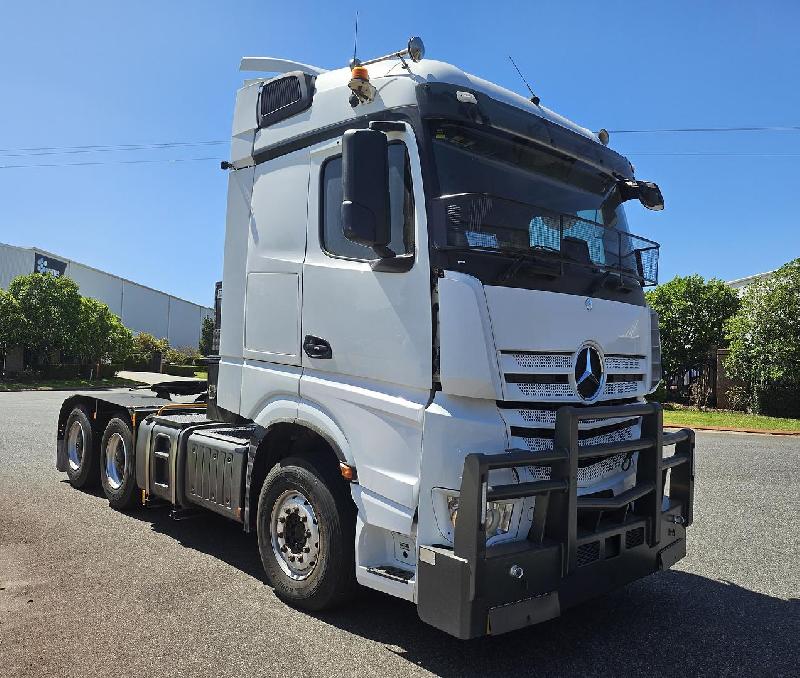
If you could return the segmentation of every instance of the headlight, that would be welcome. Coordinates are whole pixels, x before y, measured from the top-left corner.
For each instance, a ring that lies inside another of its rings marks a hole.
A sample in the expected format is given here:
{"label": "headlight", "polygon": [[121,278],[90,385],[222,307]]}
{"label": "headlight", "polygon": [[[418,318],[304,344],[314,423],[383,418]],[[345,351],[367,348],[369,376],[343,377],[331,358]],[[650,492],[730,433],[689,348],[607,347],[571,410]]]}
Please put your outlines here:
{"label": "headlight", "polygon": [[[510,528],[514,507],[514,502],[487,502],[486,507],[484,525],[487,540],[495,536],[508,533]],[[457,519],[459,503],[459,497],[456,495],[451,495],[447,501],[447,505],[448,511],[452,525],[455,527]]]}

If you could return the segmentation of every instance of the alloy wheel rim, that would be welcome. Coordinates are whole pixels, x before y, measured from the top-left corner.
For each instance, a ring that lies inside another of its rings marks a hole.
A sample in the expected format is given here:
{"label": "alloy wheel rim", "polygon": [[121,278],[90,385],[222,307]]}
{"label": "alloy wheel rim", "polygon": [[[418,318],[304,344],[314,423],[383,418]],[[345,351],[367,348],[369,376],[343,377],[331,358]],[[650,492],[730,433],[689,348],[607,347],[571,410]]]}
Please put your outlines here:
{"label": "alloy wheel rim", "polygon": [[270,526],[272,549],[277,562],[284,574],[295,580],[303,580],[308,578],[316,568],[321,554],[319,524],[312,503],[298,490],[287,490],[280,495],[273,506],[270,518]]}
{"label": "alloy wheel rim", "polygon": [[84,441],[83,429],[79,421],[74,421],[70,427],[67,438],[67,447],[68,461],[70,468],[74,471],[79,470],[83,459]]}
{"label": "alloy wheel rim", "polygon": [[124,480],[127,463],[127,451],[124,440],[119,433],[113,433],[109,438],[105,447],[105,470],[108,484],[111,489],[116,490],[122,486]]}

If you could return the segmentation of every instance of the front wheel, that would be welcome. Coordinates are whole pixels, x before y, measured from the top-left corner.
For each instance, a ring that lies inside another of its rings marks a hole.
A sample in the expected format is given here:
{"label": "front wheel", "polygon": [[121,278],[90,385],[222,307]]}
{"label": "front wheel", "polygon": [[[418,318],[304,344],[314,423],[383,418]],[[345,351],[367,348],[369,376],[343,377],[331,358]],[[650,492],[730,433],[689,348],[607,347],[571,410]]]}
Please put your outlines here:
{"label": "front wheel", "polygon": [[111,507],[118,510],[130,509],[140,504],[136,486],[132,430],[128,422],[120,418],[112,418],[108,423],[102,438],[100,466],[102,487]]}
{"label": "front wheel", "polygon": [[307,610],[319,611],[336,606],[349,598],[355,587],[354,541],[355,523],[355,509],[346,484],[333,464],[325,464],[326,459],[310,457],[289,457],[276,464],[268,474],[259,497],[257,517],[257,532],[260,554],[265,571],[277,595],[288,603]]}

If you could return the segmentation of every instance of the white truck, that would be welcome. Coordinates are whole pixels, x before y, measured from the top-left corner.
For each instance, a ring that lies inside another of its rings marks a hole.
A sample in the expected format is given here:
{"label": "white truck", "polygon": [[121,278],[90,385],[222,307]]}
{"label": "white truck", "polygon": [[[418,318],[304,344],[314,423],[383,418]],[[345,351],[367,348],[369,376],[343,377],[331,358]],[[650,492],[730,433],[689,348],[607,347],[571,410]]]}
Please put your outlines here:
{"label": "white truck", "polygon": [[[694,441],[693,431],[663,432],[661,408],[644,400],[661,379],[658,318],[646,305],[642,287],[657,282],[658,244],[629,233],[622,203],[635,198],[653,210],[664,207],[657,185],[635,179],[632,164],[608,147],[607,133],[594,134],[530,100],[443,62],[424,59],[422,41],[414,37],[403,51],[333,71],[275,58],[244,58],[241,69],[271,74],[246,81],[236,97],[228,178],[229,183],[218,357],[211,360],[208,383],[161,384],[153,390],[71,396],[64,402],[58,422],[57,466],[78,489],[99,480],[112,507],[121,510],[166,502],[179,512],[205,507],[255,532],[267,578],[283,601],[310,611],[322,610],[346,600],[358,584],[414,602],[422,620],[460,638],[501,633],[551,619],[567,607],[667,567],[684,556],[693,507]],[[192,404],[169,399],[174,393],[199,394]]]}

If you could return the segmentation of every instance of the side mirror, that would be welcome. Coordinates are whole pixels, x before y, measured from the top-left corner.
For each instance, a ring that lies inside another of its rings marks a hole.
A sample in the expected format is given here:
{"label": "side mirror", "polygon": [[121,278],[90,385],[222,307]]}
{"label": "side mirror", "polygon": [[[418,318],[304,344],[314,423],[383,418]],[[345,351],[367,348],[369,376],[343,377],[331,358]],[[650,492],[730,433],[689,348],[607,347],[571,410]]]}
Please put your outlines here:
{"label": "side mirror", "polygon": [[384,133],[376,130],[349,130],[344,133],[342,143],[342,179],[343,183],[342,222],[344,236],[353,242],[373,248],[379,255],[385,257],[394,255],[386,248],[391,240],[388,158],[388,139]]}
{"label": "side mirror", "polygon": [[649,209],[658,211],[664,209],[664,200],[660,188],[653,182],[649,182],[633,180],[621,180],[618,185],[623,202],[634,198],[638,199],[643,206]]}
{"label": "side mirror", "polygon": [[659,211],[664,209],[664,201],[663,196],[659,187],[656,183],[650,182],[638,181],[639,193],[639,199],[642,205],[649,209]]}

